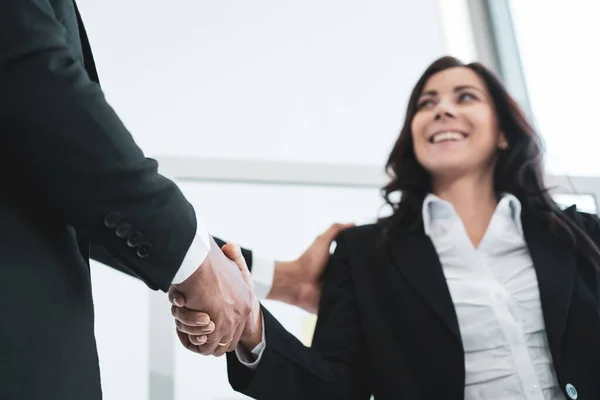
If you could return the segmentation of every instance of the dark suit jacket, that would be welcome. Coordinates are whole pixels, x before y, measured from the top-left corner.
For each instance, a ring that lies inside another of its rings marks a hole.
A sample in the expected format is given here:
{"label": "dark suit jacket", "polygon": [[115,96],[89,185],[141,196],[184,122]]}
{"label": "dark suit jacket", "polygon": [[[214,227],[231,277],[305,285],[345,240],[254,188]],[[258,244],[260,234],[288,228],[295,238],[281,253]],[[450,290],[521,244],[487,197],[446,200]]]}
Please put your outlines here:
{"label": "dark suit jacket", "polygon": [[[325,279],[317,324],[312,347],[306,348],[290,334],[265,309],[266,349],[256,371],[251,371],[239,363],[234,355],[227,355],[230,381],[234,389],[257,399],[316,400],[352,399],[367,400],[372,393],[376,399],[437,400],[463,400],[465,379],[464,356],[456,314],[435,248],[422,229],[414,231],[401,228],[391,235],[385,245],[375,250],[382,230],[377,224],[350,229],[341,234]],[[578,390],[579,400],[600,399],[600,355],[599,272],[575,250],[560,243],[538,223],[523,217],[526,240],[535,266],[549,343],[560,385],[564,389],[569,382]],[[573,212],[573,217],[580,221],[595,241],[600,244],[600,233],[597,217]]]}
{"label": "dark suit jacket", "polygon": [[157,173],[157,162],[145,157],[103,96],[83,26],[72,0],[2,0],[0,6],[0,281],[0,400],[96,400],[102,398],[94,333],[94,317],[88,261],[89,253],[98,260],[139,278],[152,289],[167,290],[195,235],[196,223],[194,211],[175,184]]}

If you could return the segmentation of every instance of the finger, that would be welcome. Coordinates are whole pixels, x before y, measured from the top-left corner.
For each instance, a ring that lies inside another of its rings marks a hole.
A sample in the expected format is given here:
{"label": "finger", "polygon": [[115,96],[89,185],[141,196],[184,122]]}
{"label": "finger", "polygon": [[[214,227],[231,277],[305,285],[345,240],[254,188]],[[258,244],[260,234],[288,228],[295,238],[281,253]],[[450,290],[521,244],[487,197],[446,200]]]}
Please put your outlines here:
{"label": "finger", "polygon": [[190,342],[198,346],[204,345],[207,342],[208,338],[206,335],[196,336],[188,335],[189,339]]}
{"label": "finger", "polygon": [[181,332],[185,333],[189,335],[200,336],[205,336],[210,334],[214,332],[215,326],[212,320],[208,325],[203,327],[197,326],[191,326],[183,324],[181,321],[175,320],[175,324],[177,329]]}
{"label": "finger", "polygon": [[235,350],[236,349],[243,334],[245,326],[245,324],[240,324],[240,325],[234,335],[233,338],[232,342],[227,347],[226,352],[230,352]]}
{"label": "finger", "polygon": [[176,333],[178,337],[178,338],[183,346],[190,351],[200,354],[199,346],[198,346],[191,342],[188,335],[177,330],[176,329]]}
{"label": "finger", "polygon": [[211,321],[208,326],[202,328],[202,333],[207,335],[213,333],[215,330],[215,325],[213,321]]}
{"label": "finger", "polygon": [[236,263],[240,269],[246,269],[246,264],[244,259],[240,247],[232,243],[228,243],[222,247],[223,253],[230,259]]}
{"label": "finger", "polygon": [[211,340],[210,336],[208,336],[208,340],[203,345],[199,345],[198,347],[200,354],[205,355],[212,355],[215,351],[218,346],[218,342],[215,340]]}
{"label": "finger", "polygon": [[218,343],[223,344],[228,343],[224,346],[218,345],[214,353],[213,351],[213,356],[220,357],[226,353],[235,350],[244,332],[244,328],[245,324],[241,323],[238,327],[234,333],[233,337],[223,337]]}
{"label": "finger", "polygon": [[[226,345],[222,346],[221,344],[218,344],[214,351],[212,355],[215,357],[220,357],[225,354],[226,351],[229,346],[230,345]],[[224,338],[218,343],[225,343],[229,342],[231,338]]]}
{"label": "finger", "polygon": [[179,292],[174,286],[170,286],[168,294],[168,296],[170,303],[178,307],[182,307],[185,306],[185,298],[182,293]]}
{"label": "finger", "polygon": [[217,331],[211,334],[207,335],[207,341],[203,345],[199,345],[198,347],[200,354],[205,355],[212,355],[216,350],[218,346],[219,341],[223,339],[223,334]]}
{"label": "finger", "polygon": [[172,306],[171,309],[172,316],[177,320],[181,322],[186,325],[193,326],[206,326],[210,324],[211,320],[209,315],[205,313],[191,310],[182,307]]}
{"label": "finger", "polygon": [[236,244],[229,243],[224,245],[222,249],[223,253],[235,263],[239,269],[246,283],[249,284],[252,282],[252,277],[246,263],[240,248]]}

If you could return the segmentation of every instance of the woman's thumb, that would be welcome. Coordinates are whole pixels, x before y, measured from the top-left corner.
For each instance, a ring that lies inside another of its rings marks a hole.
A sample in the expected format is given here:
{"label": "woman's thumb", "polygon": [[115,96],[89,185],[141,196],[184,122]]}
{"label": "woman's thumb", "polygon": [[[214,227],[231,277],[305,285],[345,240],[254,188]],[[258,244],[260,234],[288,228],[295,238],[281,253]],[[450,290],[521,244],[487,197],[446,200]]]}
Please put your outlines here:
{"label": "woman's thumb", "polygon": [[236,264],[243,274],[248,268],[245,261],[244,257],[242,255],[241,249],[236,245],[232,243],[226,243],[222,248],[223,253]]}

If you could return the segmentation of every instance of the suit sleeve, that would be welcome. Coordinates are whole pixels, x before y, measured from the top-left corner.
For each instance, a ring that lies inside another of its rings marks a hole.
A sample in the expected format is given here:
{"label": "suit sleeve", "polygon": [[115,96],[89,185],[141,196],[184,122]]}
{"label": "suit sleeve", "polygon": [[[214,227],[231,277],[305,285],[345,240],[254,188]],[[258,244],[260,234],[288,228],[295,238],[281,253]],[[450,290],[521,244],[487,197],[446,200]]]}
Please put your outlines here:
{"label": "suit sleeve", "polygon": [[166,290],[184,259],[195,235],[197,225],[194,210],[174,183],[157,173],[157,161],[145,157],[124,125],[106,101],[98,85],[91,81],[78,58],[67,42],[65,27],[58,21],[48,0],[2,0],[0,4],[0,121],[3,149],[14,157],[26,178],[22,183],[34,188],[39,201],[50,205],[57,217],[71,225],[93,243],[100,244],[112,257],[146,282],[151,288]]}
{"label": "suit sleeve", "polygon": [[[135,278],[139,278],[134,272],[129,269],[123,264],[113,257],[111,255],[105,248],[97,244],[92,244],[90,247],[90,258],[96,261]],[[250,270],[252,267],[252,251],[244,248],[241,248],[242,254]],[[216,237],[213,237],[217,244],[222,247],[226,242]]]}
{"label": "suit sleeve", "polygon": [[139,278],[134,272],[127,268],[124,264],[120,263],[117,259],[113,258],[109,252],[100,245],[92,244],[90,246],[90,258],[102,264],[111,268],[119,271],[125,274],[135,278]]}
{"label": "suit sleeve", "polygon": [[227,354],[229,380],[235,390],[253,398],[268,400],[272,399],[303,400],[307,399],[324,400],[367,400],[370,395],[365,344],[362,327],[342,238],[343,234],[338,240],[338,245],[327,269],[319,311],[319,316],[311,349],[306,347],[283,327],[267,310],[263,308],[266,346],[263,351],[261,360],[254,371],[244,366],[233,352]]}

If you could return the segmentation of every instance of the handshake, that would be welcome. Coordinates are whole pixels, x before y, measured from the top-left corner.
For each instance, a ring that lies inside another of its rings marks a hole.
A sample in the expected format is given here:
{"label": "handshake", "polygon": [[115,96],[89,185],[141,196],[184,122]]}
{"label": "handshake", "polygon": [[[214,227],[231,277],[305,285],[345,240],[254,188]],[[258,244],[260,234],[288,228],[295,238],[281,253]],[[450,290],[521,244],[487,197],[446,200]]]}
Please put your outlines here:
{"label": "handshake", "polygon": [[[169,299],[172,305],[172,314],[175,319],[176,331],[180,341],[188,350],[204,355],[220,356],[235,349],[240,343],[249,351],[262,341],[262,315],[259,301],[255,293],[252,277],[239,247],[229,243],[220,249],[211,237],[209,254],[195,273],[183,282],[172,286],[169,291]],[[353,224],[334,224],[316,239],[308,249],[295,261],[276,263],[273,285],[268,298],[298,306],[310,312],[316,313],[320,297],[321,278],[330,256],[330,246],[340,232]]]}

